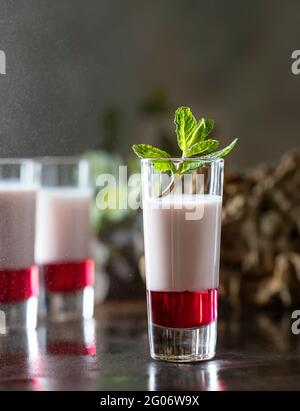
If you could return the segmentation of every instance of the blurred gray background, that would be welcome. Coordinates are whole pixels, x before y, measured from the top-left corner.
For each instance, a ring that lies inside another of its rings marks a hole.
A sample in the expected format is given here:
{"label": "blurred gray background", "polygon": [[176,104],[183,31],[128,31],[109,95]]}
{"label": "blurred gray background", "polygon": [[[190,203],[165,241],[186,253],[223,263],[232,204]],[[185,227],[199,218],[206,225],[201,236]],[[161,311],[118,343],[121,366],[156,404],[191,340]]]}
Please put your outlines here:
{"label": "blurred gray background", "polygon": [[[229,0],[225,1],[177,0],[34,0],[18,1],[0,0],[0,48],[7,54],[7,75],[0,75],[0,139],[1,157],[76,154],[90,148],[108,145],[109,133],[104,137],[106,124],[112,122],[114,144],[110,142],[113,149],[129,155],[132,142],[157,142],[158,126],[173,136],[173,109],[180,105],[190,105],[195,113],[215,119],[217,126],[215,135],[227,143],[234,137],[240,137],[238,152],[227,160],[233,167],[244,168],[264,162],[276,161],[285,150],[299,145],[300,77],[291,73],[291,52],[300,48],[300,1],[251,1]],[[158,115],[156,105],[161,106]]]}

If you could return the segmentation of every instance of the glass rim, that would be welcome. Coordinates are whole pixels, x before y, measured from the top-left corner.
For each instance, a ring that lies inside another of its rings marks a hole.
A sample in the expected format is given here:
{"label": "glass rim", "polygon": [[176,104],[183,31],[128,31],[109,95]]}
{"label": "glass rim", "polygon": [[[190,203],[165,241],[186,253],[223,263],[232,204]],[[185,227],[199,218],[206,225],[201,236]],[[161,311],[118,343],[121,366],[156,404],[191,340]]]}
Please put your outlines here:
{"label": "glass rim", "polygon": [[186,162],[201,161],[207,163],[224,163],[224,159],[222,158],[210,159],[203,157],[191,157],[187,158],[177,157],[165,157],[163,158],[146,158],[139,160],[142,162],[140,163],[145,163],[155,161],[169,161],[180,162],[184,161]]}

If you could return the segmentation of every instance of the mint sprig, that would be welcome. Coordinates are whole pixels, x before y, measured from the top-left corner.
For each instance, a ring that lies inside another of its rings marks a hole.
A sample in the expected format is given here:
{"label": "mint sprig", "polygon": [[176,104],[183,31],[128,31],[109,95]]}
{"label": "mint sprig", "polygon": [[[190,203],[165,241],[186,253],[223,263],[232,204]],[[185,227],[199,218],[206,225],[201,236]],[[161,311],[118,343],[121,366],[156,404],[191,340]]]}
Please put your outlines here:
{"label": "mint sprig", "polygon": [[[214,121],[209,119],[202,118],[198,121],[193,114],[189,107],[180,107],[176,110],[174,122],[176,126],[177,141],[178,145],[182,152],[182,160],[176,167],[172,160],[168,161],[163,160],[161,161],[155,159],[171,158],[171,155],[165,151],[147,144],[136,144],[131,147],[139,158],[150,158],[156,169],[162,172],[169,172],[181,175],[196,169],[204,165],[207,160],[212,160],[226,156],[234,147],[238,139],[236,139],[226,147],[218,151],[214,151],[219,147],[219,141],[207,138],[214,126]],[[201,159],[196,159],[192,162],[193,156],[201,156]]]}
{"label": "mint sprig", "polygon": [[191,157],[199,154],[200,153],[209,152],[219,147],[219,141],[210,139],[207,140],[198,142],[194,144],[185,151],[184,155],[185,159],[187,157]]}

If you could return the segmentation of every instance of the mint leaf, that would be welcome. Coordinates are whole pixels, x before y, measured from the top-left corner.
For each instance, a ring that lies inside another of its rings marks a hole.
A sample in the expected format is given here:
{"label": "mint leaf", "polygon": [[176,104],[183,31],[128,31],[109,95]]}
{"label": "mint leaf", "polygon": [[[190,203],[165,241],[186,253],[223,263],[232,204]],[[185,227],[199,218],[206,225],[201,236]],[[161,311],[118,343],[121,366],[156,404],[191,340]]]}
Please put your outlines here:
{"label": "mint leaf", "polygon": [[203,159],[214,159],[221,158],[227,155],[233,149],[236,144],[238,140],[237,138],[233,141],[227,146],[221,150],[202,156]]}
{"label": "mint leaf", "polygon": [[167,152],[148,144],[136,144],[132,146],[133,150],[138,157],[142,159],[145,158],[167,158],[171,157]]}
{"label": "mint leaf", "polygon": [[233,149],[238,140],[239,139],[235,139],[234,141],[227,146],[221,150],[205,155],[201,156],[201,159],[193,161],[183,161],[182,165],[180,166],[178,171],[181,175],[185,173],[199,168],[204,166],[205,164],[205,160],[211,160],[224,157],[225,156]]}
{"label": "mint leaf", "polygon": [[[144,144],[137,144],[132,146],[132,148],[135,153],[138,157],[143,159],[146,158],[170,158],[170,156],[167,152],[150,145]],[[173,162],[171,161],[165,161],[153,160],[152,163],[157,170],[163,172],[169,172],[176,173],[177,171],[175,166]]]}
{"label": "mint leaf", "polygon": [[152,163],[157,170],[161,172],[170,172],[176,175],[177,171],[176,167],[172,161],[165,161],[153,160]]}
{"label": "mint leaf", "polygon": [[184,161],[181,165],[178,171],[180,175],[182,175],[186,173],[200,168],[204,166],[205,165],[205,161],[197,160],[193,161]]}
{"label": "mint leaf", "polygon": [[177,139],[179,147],[184,153],[189,146],[189,142],[192,137],[194,132],[198,125],[197,121],[188,107],[179,107],[175,113],[175,117],[174,121],[176,126]]}
{"label": "mint leaf", "polygon": [[197,125],[192,134],[191,138],[188,143],[189,147],[194,144],[200,142],[204,141],[209,134],[212,130],[214,126],[214,121],[212,120],[206,120],[202,118]]}
{"label": "mint leaf", "polygon": [[189,149],[196,144],[204,141],[209,134],[212,130],[214,126],[214,120],[206,120],[203,118],[198,122],[188,107],[179,107],[176,111],[174,121],[176,125],[176,129],[178,144],[180,148],[183,152],[184,157],[190,156]]}
{"label": "mint leaf", "polygon": [[206,138],[210,133],[213,130],[214,126],[214,120],[208,119],[206,120],[205,121],[205,136],[202,138]]}
{"label": "mint leaf", "polygon": [[196,155],[198,155],[202,153],[207,152],[214,150],[219,146],[219,142],[216,140],[209,139],[207,140],[201,141],[191,146],[186,152],[186,157],[190,157]]}

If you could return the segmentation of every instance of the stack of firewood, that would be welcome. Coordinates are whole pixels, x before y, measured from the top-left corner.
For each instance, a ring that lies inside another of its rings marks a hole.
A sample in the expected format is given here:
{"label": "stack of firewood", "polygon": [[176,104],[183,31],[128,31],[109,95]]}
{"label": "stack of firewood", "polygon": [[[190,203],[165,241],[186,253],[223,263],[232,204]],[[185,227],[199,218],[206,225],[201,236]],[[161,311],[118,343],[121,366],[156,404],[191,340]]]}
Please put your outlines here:
{"label": "stack of firewood", "polygon": [[300,150],[294,150],[284,155],[280,161],[274,167],[261,167],[253,171],[242,174],[227,172],[225,176],[222,226],[221,272],[220,279],[220,297],[232,305],[243,304],[267,305],[278,302],[286,306],[290,306],[300,303]]}

